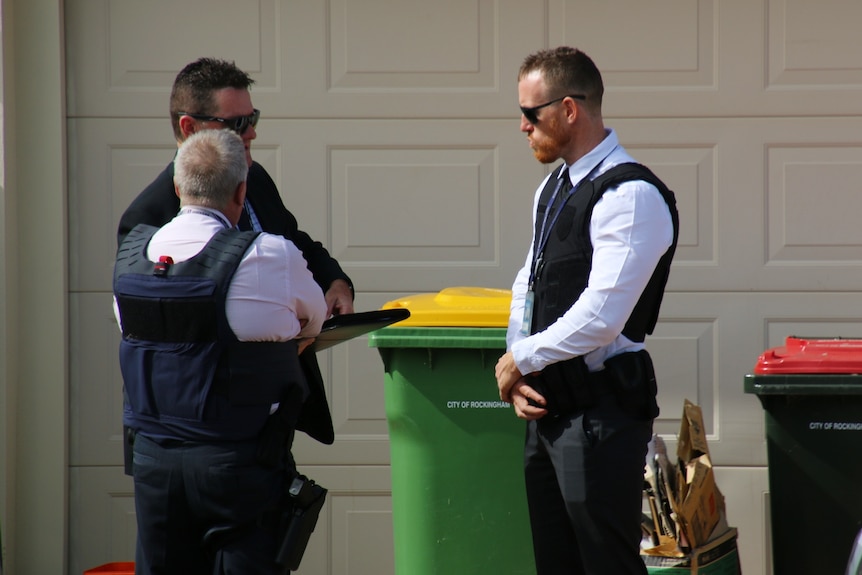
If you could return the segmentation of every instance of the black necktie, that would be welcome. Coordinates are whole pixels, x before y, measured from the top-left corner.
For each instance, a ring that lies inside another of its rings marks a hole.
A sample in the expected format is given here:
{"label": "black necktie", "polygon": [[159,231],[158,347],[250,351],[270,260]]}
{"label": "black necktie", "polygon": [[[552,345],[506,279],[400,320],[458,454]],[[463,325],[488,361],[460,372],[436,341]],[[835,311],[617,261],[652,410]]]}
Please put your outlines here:
{"label": "black necktie", "polygon": [[552,196],[547,209],[548,214],[551,215],[550,227],[553,227],[563,207],[567,203],[573,187],[569,175],[568,166],[560,173],[556,190]]}

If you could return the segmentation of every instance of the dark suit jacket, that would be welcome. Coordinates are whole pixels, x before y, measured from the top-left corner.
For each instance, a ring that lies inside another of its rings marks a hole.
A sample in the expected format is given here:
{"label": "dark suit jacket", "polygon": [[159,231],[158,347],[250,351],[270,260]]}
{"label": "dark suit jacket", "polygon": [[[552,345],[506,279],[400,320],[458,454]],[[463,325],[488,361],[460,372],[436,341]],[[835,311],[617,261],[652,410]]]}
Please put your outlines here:
{"label": "dark suit jacket", "polygon": [[[264,231],[282,236],[292,241],[301,250],[316,281],[325,292],[334,280],[342,279],[352,286],[349,278],[320,242],[312,240],[308,234],[298,229],[297,220],[284,206],[275,184],[263,167],[254,161],[247,177],[247,198]],[[142,223],[160,227],[170,221],[179,212],[179,200],[175,193],[173,181],[173,163],[171,163],[155,180],[136,197],[121,217],[118,228],[118,246],[135,225]],[[300,416],[297,428],[322,443],[331,444],[334,440],[333,426],[322,377],[316,357],[313,353],[303,353],[299,357],[311,391]],[[244,228],[241,220],[239,228]]]}

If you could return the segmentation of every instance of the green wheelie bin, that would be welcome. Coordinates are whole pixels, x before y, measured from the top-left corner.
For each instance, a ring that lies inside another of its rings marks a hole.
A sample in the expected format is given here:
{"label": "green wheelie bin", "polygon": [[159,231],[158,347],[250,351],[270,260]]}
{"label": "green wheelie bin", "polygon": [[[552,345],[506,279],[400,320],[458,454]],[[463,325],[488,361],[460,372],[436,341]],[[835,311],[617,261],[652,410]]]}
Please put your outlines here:
{"label": "green wheelie bin", "polygon": [[854,540],[862,527],[862,384],[862,339],[811,339],[787,337],[784,346],[768,349],[760,355],[753,374],[745,376],[744,392],[758,395],[765,413],[771,522],[773,573],[777,575],[843,574],[853,551]]}
{"label": "green wheelie bin", "polygon": [[523,575],[535,574],[523,474],[524,422],[517,418],[511,405],[499,399],[494,373],[497,360],[505,351],[505,337],[511,291],[455,286],[434,294],[422,294],[387,303],[384,308],[404,307],[410,310],[410,319],[369,334],[369,346],[377,348],[383,361],[385,407],[390,440],[395,568],[396,575]]}

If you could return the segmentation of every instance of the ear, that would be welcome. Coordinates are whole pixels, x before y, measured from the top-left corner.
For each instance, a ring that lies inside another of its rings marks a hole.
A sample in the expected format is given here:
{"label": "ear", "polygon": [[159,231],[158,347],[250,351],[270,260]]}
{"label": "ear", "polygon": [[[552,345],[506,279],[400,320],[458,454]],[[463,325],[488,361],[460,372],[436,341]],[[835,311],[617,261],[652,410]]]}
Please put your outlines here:
{"label": "ear", "polygon": [[189,116],[183,115],[179,117],[179,127],[183,137],[183,141],[196,132],[197,128],[196,120],[195,120]]}
{"label": "ear", "polygon": [[571,98],[566,98],[563,103],[566,109],[566,114],[567,120],[570,124],[575,122],[577,120],[580,110],[575,100]]}
{"label": "ear", "polygon": [[246,181],[242,181],[237,187],[235,191],[233,200],[235,204],[239,206],[241,210],[244,205],[246,194],[247,186]]}
{"label": "ear", "polygon": [[174,190],[177,197],[180,198],[180,190],[178,186],[174,183]]}

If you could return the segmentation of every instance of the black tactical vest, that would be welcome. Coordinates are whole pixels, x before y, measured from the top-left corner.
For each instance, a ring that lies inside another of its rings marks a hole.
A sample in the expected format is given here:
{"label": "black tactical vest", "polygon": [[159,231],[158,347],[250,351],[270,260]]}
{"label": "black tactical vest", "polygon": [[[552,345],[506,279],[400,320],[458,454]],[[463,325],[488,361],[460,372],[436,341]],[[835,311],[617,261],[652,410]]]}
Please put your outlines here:
{"label": "black tactical vest", "polygon": [[125,386],[124,424],[145,434],[158,438],[198,440],[238,440],[256,437],[267,420],[272,403],[288,401],[301,405],[307,393],[307,386],[299,366],[296,342],[239,342],[228,324],[225,307],[230,282],[243,256],[258,234],[231,229],[218,232],[195,257],[179,263],[149,261],[146,256],[147,246],[157,228],[140,224],[129,233],[118,251],[114,272],[114,294],[118,303],[123,331],[120,349],[120,364]]}
{"label": "black tactical vest", "polygon": [[[549,235],[534,282],[535,301],[531,334],[542,331],[564,314],[574,303],[586,288],[592,263],[592,247],[589,230],[593,208],[606,190],[627,181],[642,180],[655,185],[668,205],[673,223],[673,242],[658,264],[649,282],[637,303],[622,332],[629,339],[636,342],[644,341],[646,334],[651,334],[656,324],[661,302],[677,243],[679,230],[678,213],[674,194],[646,167],[636,163],[625,163],[616,166],[592,180],[582,182],[576,191],[569,195],[559,193],[552,210],[556,212],[561,200],[560,196],[567,196],[567,200]],[[540,196],[536,217],[536,239],[540,237],[542,225],[561,167],[553,172]],[[534,252],[540,249],[534,244]]]}

